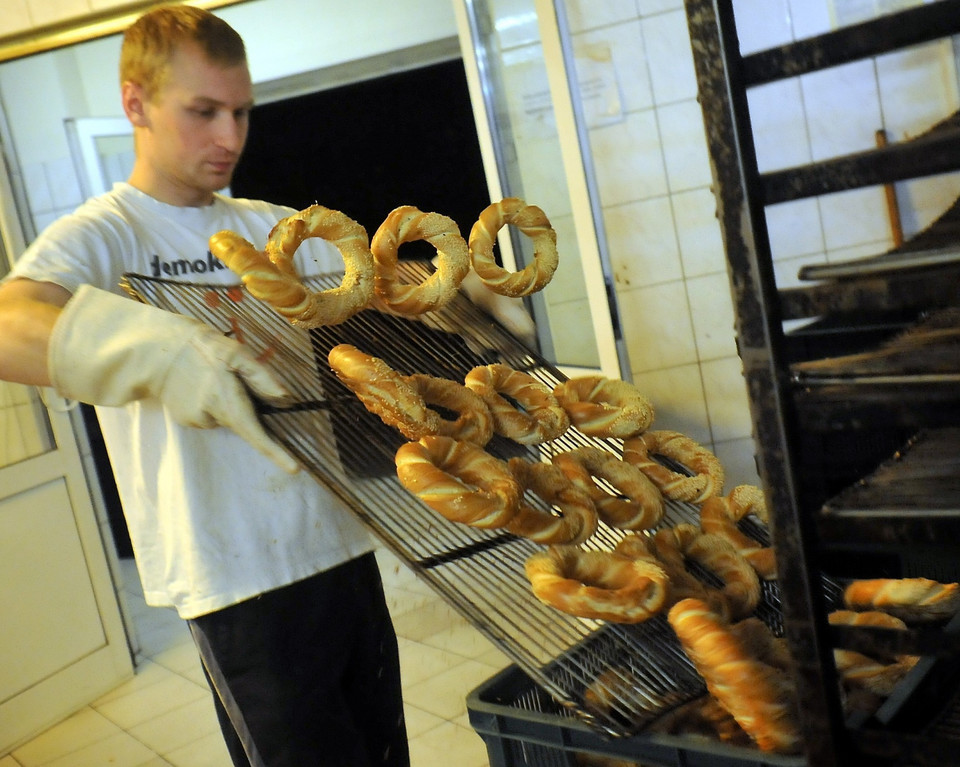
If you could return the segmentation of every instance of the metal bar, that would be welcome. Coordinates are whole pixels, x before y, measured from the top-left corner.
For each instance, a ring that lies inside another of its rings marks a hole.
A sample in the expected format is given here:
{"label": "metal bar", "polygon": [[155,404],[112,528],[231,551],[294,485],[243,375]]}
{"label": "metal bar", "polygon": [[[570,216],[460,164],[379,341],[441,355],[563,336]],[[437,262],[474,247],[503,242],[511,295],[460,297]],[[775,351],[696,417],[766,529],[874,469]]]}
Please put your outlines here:
{"label": "metal bar", "polygon": [[960,3],[956,0],[944,0],[880,17],[835,31],[750,55],[743,58],[743,83],[746,88],[811,72],[960,33]]}
{"label": "metal bar", "polygon": [[811,552],[813,533],[808,515],[798,506],[799,493],[793,470],[796,425],[790,400],[787,366],[783,362],[783,338],[758,171],[732,5],[729,0],[685,0],[699,93],[714,174],[714,186],[736,311],[738,340],[759,450],[758,461],[770,509],[771,532],[778,559],[784,630],[794,656],[801,731],[808,763],[820,767],[840,767],[844,762],[844,727],[831,649],[827,643],[825,608]]}
{"label": "metal bar", "polygon": [[759,180],[763,204],[770,205],[805,198],[954,171],[960,168],[960,154],[957,150],[960,139],[960,129],[952,129],[935,132],[915,139],[792,168],[764,173]]}

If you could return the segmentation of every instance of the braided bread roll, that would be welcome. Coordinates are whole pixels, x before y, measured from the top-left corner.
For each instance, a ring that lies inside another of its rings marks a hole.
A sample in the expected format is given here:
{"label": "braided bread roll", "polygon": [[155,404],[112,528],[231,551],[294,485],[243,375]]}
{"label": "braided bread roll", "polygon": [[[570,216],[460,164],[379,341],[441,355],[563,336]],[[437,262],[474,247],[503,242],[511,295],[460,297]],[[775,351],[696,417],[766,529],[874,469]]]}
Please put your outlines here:
{"label": "braided bread roll", "polygon": [[[470,261],[467,246],[455,222],[450,218],[438,213],[424,213],[414,206],[404,205],[393,210],[374,234],[370,247],[375,263],[375,292],[389,309],[404,314],[415,315],[438,309],[454,297],[470,268]],[[420,285],[401,284],[397,273],[398,251],[400,244],[417,240],[426,240],[438,251],[433,262],[437,270]]]}
{"label": "braided bread roll", "polygon": [[856,580],[850,583],[844,591],[844,600],[847,607],[854,610],[881,610],[909,622],[925,622],[946,619],[955,614],[960,606],[960,584],[954,583],[946,584],[924,578],[906,578],[902,579],[878,579]]}
{"label": "braided bread roll", "polygon": [[340,382],[353,392],[368,411],[378,416],[384,423],[395,428],[409,439],[415,440],[427,435],[437,433],[442,429],[440,416],[428,407],[417,389],[383,360],[363,352],[349,344],[339,344],[331,349],[328,355],[328,363]]}
{"label": "braided bread roll", "polygon": [[632,560],[607,551],[583,550],[574,546],[554,546],[549,549],[532,555],[525,564],[525,570],[535,596],[542,601],[564,612],[581,617],[620,623],[639,623],[649,619],[663,608],[666,595],[666,575],[659,566],[649,560]]}
{"label": "braided bread roll", "polygon": [[470,443],[440,436],[427,436],[416,442],[409,442],[398,449],[395,458],[398,477],[402,485],[435,511],[451,521],[486,529],[503,527],[517,512],[521,490],[506,464],[477,446]]}
{"label": "braided bread roll", "polygon": [[684,567],[684,559],[696,562],[719,578],[724,584],[720,590],[733,618],[743,618],[755,610],[761,598],[761,588],[757,574],[741,555],[726,540],[702,532],[692,524],[682,523],[673,527],[660,530],[654,535],[653,544],[661,561],[672,561],[671,570],[678,571]]}
{"label": "braided bread roll", "polygon": [[[668,430],[649,431],[625,442],[623,446],[623,459],[641,469],[658,487],[665,496],[674,500],[700,503],[710,496],[722,492],[725,477],[722,465],[713,453],[689,437],[679,432]],[[691,470],[692,476],[676,472],[651,458],[651,454],[660,454],[677,462]]]}
{"label": "braided bread roll", "polygon": [[[521,444],[537,444],[555,439],[569,428],[569,419],[553,395],[549,387],[529,374],[514,369],[504,364],[498,363],[474,367],[464,377],[464,385],[479,395],[488,406],[492,415],[496,432]],[[520,406],[515,406],[503,396],[507,395]]]}
{"label": "braided bread roll", "polygon": [[366,230],[358,223],[341,212],[318,205],[314,205],[280,220],[268,235],[265,252],[280,273],[299,280],[293,261],[294,254],[304,240],[310,238],[320,238],[333,244],[341,254],[345,268],[340,286],[327,290],[309,293],[306,307],[293,319],[295,324],[308,328],[338,324],[368,306],[374,294],[374,265]]}
{"label": "braided bread roll", "polygon": [[553,393],[570,418],[571,422],[586,436],[621,438],[625,439],[636,436],[646,430],[654,420],[654,409],[652,404],[634,385],[619,379],[613,379],[598,375],[592,375],[572,378],[555,386]]}
{"label": "braided bread roll", "polygon": [[[640,471],[619,459],[611,453],[594,446],[586,446],[552,456],[552,460],[574,484],[586,491],[593,499],[600,517],[608,525],[622,529],[636,530],[654,528],[662,519],[664,511],[663,500],[658,490]],[[601,488],[592,478],[596,476],[613,486],[620,495],[614,495]]]}
{"label": "braided bread roll", "polygon": [[[878,659],[856,651],[840,648],[834,648],[833,653],[837,671],[844,685],[849,689],[859,688],[884,697],[890,696],[897,685],[919,660],[918,656],[900,655],[890,659]],[[908,627],[903,621],[886,613],[875,611],[860,612],[845,610],[832,611],[828,616],[828,620],[831,625],[873,626],[900,630],[904,630]]]}
{"label": "braided bread roll", "polygon": [[743,643],[723,620],[702,601],[687,598],[673,606],[668,613],[668,621],[675,631],[684,650],[704,680],[711,695],[729,712],[762,750],[780,753],[794,753],[799,750],[800,738],[793,690],[783,672],[750,656]]}
{"label": "braided bread roll", "polygon": [[776,558],[772,547],[762,545],[742,532],[736,524],[748,514],[754,514],[763,522],[767,522],[766,500],[763,491],[758,487],[751,485],[739,485],[725,496],[716,495],[706,498],[702,503],[700,509],[700,527],[706,533],[718,535],[729,541],[754,568],[760,577],[769,580],[776,579]]}
{"label": "braided bread roll", "polygon": [[632,534],[628,534],[616,544],[615,552],[631,558],[640,558],[652,556],[668,575],[668,587],[667,608],[686,598],[695,598],[705,602],[726,621],[730,615],[730,605],[725,595],[718,589],[709,588],[686,568],[683,554],[676,546],[671,544],[671,536]]}
{"label": "braided bread roll", "polygon": [[450,420],[440,416],[439,425],[433,433],[472,443],[482,447],[486,445],[492,437],[494,429],[493,417],[487,405],[477,394],[458,382],[425,374],[414,374],[402,377],[423,399],[426,404],[438,406],[457,414],[457,418]]}
{"label": "braided bread roll", "polygon": [[[483,210],[472,228],[467,241],[474,272],[490,290],[501,295],[516,297],[528,295],[541,290],[552,279],[559,262],[556,244],[556,234],[544,212],[538,207],[526,204],[521,198],[505,198]],[[509,224],[516,226],[525,235],[534,241],[534,261],[521,270],[512,273],[497,264],[494,256],[493,249],[497,234],[502,227]]]}
{"label": "braided bread roll", "polygon": [[219,259],[240,278],[250,294],[256,298],[267,303],[287,319],[293,321],[306,313],[310,304],[309,292],[299,279],[279,270],[269,259],[265,252],[257,250],[253,244],[235,232],[223,230],[210,237],[208,245],[213,256]]}
{"label": "braided bread roll", "polygon": [[522,489],[533,493],[560,510],[560,516],[538,509],[521,500],[518,514],[506,524],[506,530],[512,534],[527,538],[541,544],[581,544],[597,531],[598,517],[594,503],[586,492],[572,483],[557,467],[549,463],[528,461],[517,456],[508,460],[508,466]]}

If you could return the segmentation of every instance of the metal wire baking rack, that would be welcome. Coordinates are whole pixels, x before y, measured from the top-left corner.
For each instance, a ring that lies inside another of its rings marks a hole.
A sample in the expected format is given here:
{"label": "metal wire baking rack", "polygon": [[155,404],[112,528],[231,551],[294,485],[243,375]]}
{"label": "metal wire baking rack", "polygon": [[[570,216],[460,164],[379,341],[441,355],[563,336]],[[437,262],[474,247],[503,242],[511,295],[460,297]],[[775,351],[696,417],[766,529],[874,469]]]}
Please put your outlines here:
{"label": "metal wire baking rack", "polygon": [[[516,339],[497,322],[460,295],[440,310],[413,319],[368,309],[337,325],[308,330],[295,327],[240,287],[177,282],[128,273],[123,286],[143,302],[194,317],[240,340],[268,364],[294,395],[296,404],[284,409],[260,407],[264,427],[296,456],[304,468],[339,495],[395,554],[561,704],[601,732],[614,736],[631,735],[665,712],[704,693],[705,687],[662,615],[638,625],[619,625],[572,617],[540,602],[532,593],[523,570],[526,559],[543,546],[497,530],[482,530],[445,520],[404,489],[395,476],[394,453],[406,439],[372,415],[334,376],[326,361],[328,350],[344,342],[381,358],[403,374],[424,373],[460,381],[472,367],[498,361],[534,376],[552,388],[566,376]],[[535,460],[591,443],[619,453],[617,441],[588,438],[573,428],[551,443],[529,447],[495,436],[486,450],[503,459],[519,455]],[[757,615],[778,632],[780,617],[777,585],[768,583]],[[697,521],[697,507],[668,501],[661,526]],[[416,284],[431,274],[430,262],[400,261],[400,280]],[[602,525],[584,548],[612,549],[624,533]],[[612,701],[609,709],[590,708],[583,693],[593,684]],[[322,290],[340,285],[340,273],[305,280],[310,289]],[[538,498],[528,497],[529,503],[545,508]],[[608,671],[606,684],[596,678]]]}

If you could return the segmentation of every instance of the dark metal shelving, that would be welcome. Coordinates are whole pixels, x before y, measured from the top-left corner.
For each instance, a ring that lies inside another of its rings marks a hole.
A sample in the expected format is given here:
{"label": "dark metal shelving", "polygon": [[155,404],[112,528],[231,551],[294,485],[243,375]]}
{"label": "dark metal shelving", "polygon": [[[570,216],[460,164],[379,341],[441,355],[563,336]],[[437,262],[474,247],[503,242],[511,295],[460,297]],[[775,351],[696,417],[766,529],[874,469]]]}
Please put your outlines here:
{"label": "dark metal shelving", "polygon": [[[824,767],[854,764],[930,765],[955,763],[960,737],[953,694],[960,660],[958,635],[940,625],[892,633],[828,625],[817,582],[840,562],[856,577],[881,577],[869,568],[898,570],[897,578],[933,569],[926,577],[956,580],[960,526],[960,475],[951,428],[960,424],[960,334],[950,327],[960,302],[960,243],[956,202],[927,230],[895,249],[861,261],[805,268],[799,276],[810,283],[782,291],[777,287],[765,214],[768,205],[815,196],[826,206],[834,192],[951,172],[960,168],[960,134],[954,114],[915,139],[763,174],[757,164],[747,95],[748,89],[960,33],[960,1],[943,0],[758,53],[741,56],[732,0],[685,0],[699,91],[714,176],[714,189],[736,313],[736,330],[751,406],[760,472],[771,509],[771,536],[778,555],[784,627],[794,657],[807,764]],[[845,721],[832,658],[832,646],[897,649],[923,655],[936,671],[916,685],[909,703],[893,701],[883,713],[864,720]],[[808,327],[786,333],[783,321],[808,319]],[[924,712],[905,717],[903,708]]]}

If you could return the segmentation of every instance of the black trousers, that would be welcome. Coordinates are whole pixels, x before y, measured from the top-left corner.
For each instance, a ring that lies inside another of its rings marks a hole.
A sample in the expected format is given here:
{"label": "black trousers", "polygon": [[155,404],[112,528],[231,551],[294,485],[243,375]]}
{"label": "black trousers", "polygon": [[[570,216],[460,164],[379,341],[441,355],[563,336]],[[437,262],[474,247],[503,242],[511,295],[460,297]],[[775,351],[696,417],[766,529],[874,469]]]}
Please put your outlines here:
{"label": "black trousers", "polygon": [[235,767],[409,767],[409,758],[403,714],[396,635],[387,609],[377,563],[372,553],[331,570],[211,614],[188,621],[213,693],[220,724]]}

